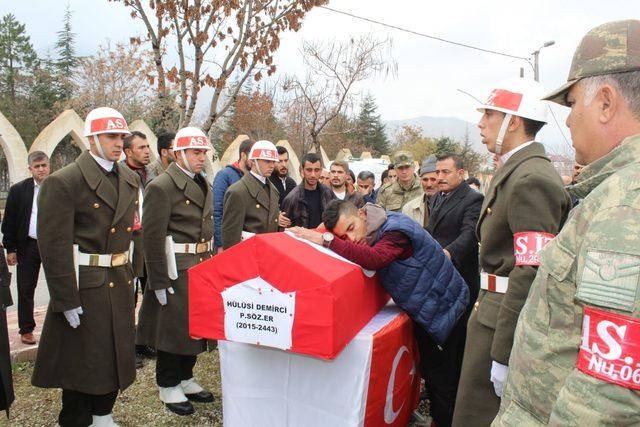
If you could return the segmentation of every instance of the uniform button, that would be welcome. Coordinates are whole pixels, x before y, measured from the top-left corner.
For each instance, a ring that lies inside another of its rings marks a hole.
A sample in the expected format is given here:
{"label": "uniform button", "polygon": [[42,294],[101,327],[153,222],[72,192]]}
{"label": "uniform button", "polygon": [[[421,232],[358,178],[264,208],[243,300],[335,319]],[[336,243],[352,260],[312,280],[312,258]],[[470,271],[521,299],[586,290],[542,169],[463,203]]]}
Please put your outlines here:
{"label": "uniform button", "polygon": [[203,216],[202,221],[205,222],[206,218],[205,219]]}
{"label": "uniform button", "polygon": [[135,205],[139,205],[137,204],[139,203],[137,199],[135,202]]}
{"label": "uniform button", "polygon": [[201,238],[201,242],[203,242],[204,244],[205,240],[204,238],[203,238]]}
{"label": "uniform button", "polygon": [[110,233],[113,234],[117,231],[116,230],[115,228],[111,228]]}
{"label": "uniform button", "polygon": [[131,285],[132,283],[132,281],[130,280],[128,280],[128,284]]}
{"label": "uniform button", "polygon": [[213,220],[213,215],[211,215],[210,218],[211,219]]}
{"label": "uniform button", "polygon": [[185,202],[188,206],[190,204],[190,200],[186,200]]}
{"label": "uniform button", "polygon": [[479,306],[479,302],[475,302],[474,307],[475,310],[477,310]]}
{"label": "uniform button", "polygon": [[256,204],[256,208],[260,208],[260,205],[258,204]]}
{"label": "uniform button", "polygon": [[113,282],[110,282],[109,285],[110,288],[113,288],[115,286]]}
{"label": "uniform button", "polygon": [[487,208],[487,214],[491,215],[492,214],[492,210],[491,208]]}
{"label": "uniform button", "polygon": [[278,223],[278,219],[277,218],[273,221],[276,223]]}
{"label": "uniform button", "polygon": [[94,203],[93,206],[94,209],[98,209],[100,207],[99,203]]}
{"label": "uniform button", "polygon": [[132,227],[127,227],[126,231],[127,229],[127,232],[131,232],[132,231]]}

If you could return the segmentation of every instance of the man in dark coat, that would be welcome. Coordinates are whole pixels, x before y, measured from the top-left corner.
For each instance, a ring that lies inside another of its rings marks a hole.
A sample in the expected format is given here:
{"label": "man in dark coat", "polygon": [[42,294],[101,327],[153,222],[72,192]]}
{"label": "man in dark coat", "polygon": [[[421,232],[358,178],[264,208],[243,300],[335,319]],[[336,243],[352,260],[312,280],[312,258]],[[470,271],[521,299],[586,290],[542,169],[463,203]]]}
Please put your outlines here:
{"label": "man in dark coat", "polygon": [[6,309],[13,304],[9,285],[10,285],[11,274],[8,269],[4,254],[4,250],[0,247],[0,411],[5,410],[8,416],[10,406],[14,400],[10,351],[6,314]]}
{"label": "man in dark coat", "polygon": [[32,380],[34,386],[46,388],[62,388],[62,409],[57,420],[61,426],[113,425],[111,413],[119,390],[125,390],[135,380],[133,278],[129,254],[135,213],[139,203],[138,176],[117,162],[122,153],[124,135],[129,134],[125,120],[115,109],[103,107],[90,111],[85,122],[85,136],[89,138],[90,150],[81,154],[76,161],[51,175],[43,184],[39,197],[38,242],[50,296]]}
{"label": "man in dark coat", "polygon": [[427,230],[442,247],[445,254],[452,262],[469,287],[470,298],[465,315],[461,318],[445,343],[440,347],[427,336],[417,342],[426,346],[422,351],[424,358],[421,362],[421,367],[424,373],[427,393],[430,403],[430,413],[438,426],[447,426],[451,425],[465,344],[466,324],[473,304],[477,298],[479,290],[478,243],[475,233],[475,227],[479,216],[483,198],[482,194],[472,190],[464,180],[464,166],[459,156],[450,154],[438,157],[436,164],[436,173],[440,192],[430,201],[431,209]]}
{"label": "man in dark coat", "polygon": [[200,174],[204,168],[207,152],[211,147],[205,134],[198,128],[188,127],[180,130],[176,135],[173,148],[177,160],[167,170],[148,185],[144,199],[142,223],[145,259],[148,275],[148,283],[143,300],[137,338],[138,344],[151,346],[157,350],[156,377],[160,399],[168,409],[179,415],[188,415],[196,412],[190,401],[203,402],[213,402],[213,395],[197,384],[192,376],[198,355],[208,348],[205,340],[190,339],[188,320],[188,268],[211,257],[213,241],[212,190]]}
{"label": "man in dark coat", "polygon": [[279,160],[276,164],[274,171],[269,179],[279,192],[279,205],[282,210],[283,201],[288,194],[296,187],[296,182],[288,175],[289,155],[288,151],[285,147],[277,146],[278,156],[279,154]]}
{"label": "man in dark coat", "polygon": [[37,203],[40,187],[50,172],[50,165],[48,156],[42,151],[34,151],[28,155],[29,170],[32,176],[12,186],[6,202],[5,213],[2,223],[3,244],[7,251],[7,263],[11,266],[17,265],[18,313],[19,332],[21,336],[21,342],[31,346],[37,342],[32,333],[36,325],[33,313],[34,307],[34,296],[39,276],[41,261],[37,240],[37,220],[38,208]]}

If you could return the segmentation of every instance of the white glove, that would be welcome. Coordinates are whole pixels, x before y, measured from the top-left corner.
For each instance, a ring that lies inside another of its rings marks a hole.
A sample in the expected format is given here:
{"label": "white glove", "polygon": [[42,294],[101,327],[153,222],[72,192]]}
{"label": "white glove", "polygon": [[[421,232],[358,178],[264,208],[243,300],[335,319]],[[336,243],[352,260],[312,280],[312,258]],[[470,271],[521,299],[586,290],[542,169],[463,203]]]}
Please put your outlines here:
{"label": "white glove", "polygon": [[167,292],[168,290],[169,294],[173,294],[175,293],[172,287],[168,287],[170,288],[157,290],[154,291],[157,299],[158,299],[159,303],[163,306],[167,304]]}
{"label": "white glove", "polygon": [[502,397],[505,382],[507,377],[508,369],[508,365],[503,365],[497,362],[492,361],[491,375],[490,379],[493,384],[495,393],[498,397]]}
{"label": "white glove", "polygon": [[65,311],[63,313],[66,319],[72,328],[77,328],[80,324],[80,320],[79,315],[83,315],[83,311],[81,307],[78,307],[73,309]]}

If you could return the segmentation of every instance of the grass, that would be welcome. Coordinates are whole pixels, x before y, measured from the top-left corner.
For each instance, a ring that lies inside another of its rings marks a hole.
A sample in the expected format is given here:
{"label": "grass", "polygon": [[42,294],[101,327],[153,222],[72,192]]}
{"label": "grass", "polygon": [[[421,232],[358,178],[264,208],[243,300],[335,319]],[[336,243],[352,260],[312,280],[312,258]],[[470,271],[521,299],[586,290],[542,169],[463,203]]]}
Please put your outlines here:
{"label": "grass", "polygon": [[[204,353],[199,356],[194,372],[195,379],[205,388],[213,392],[217,400],[211,404],[194,403],[197,412],[190,416],[181,417],[169,412],[159,400],[157,387],[155,383],[155,361],[145,359],[145,366],[137,371],[136,382],[118,396],[113,413],[115,422],[122,426],[222,426],[222,408],[218,353],[216,349],[210,353]],[[61,391],[57,389],[44,389],[33,387],[30,382],[33,369],[33,362],[14,364],[13,369],[14,387],[16,398],[10,410],[10,420],[6,419],[3,412],[0,416],[0,426],[56,426],[61,404]]]}

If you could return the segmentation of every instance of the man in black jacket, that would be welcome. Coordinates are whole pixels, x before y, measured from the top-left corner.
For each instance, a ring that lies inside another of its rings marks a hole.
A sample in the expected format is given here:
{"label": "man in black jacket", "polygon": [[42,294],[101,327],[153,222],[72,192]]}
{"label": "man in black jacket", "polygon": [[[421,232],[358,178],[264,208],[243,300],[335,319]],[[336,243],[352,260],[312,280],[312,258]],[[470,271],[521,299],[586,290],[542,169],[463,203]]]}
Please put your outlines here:
{"label": "man in black jacket", "polygon": [[10,289],[11,274],[8,269],[3,250],[0,247],[0,411],[5,410],[8,418],[9,408],[14,400],[14,394],[12,376],[12,371],[10,353],[10,347],[6,315],[6,309],[13,304]]}
{"label": "man in black jacket", "polygon": [[279,207],[282,209],[284,198],[296,187],[296,182],[288,175],[289,157],[288,151],[285,147],[277,146],[277,151],[279,156],[279,160],[276,164],[273,174],[269,178],[278,191],[279,193]]}
{"label": "man in black jacket", "polygon": [[2,223],[3,245],[7,252],[7,263],[11,266],[17,265],[18,313],[19,331],[22,343],[30,345],[37,344],[33,334],[36,325],[33,314],[34,306],[34,296],[39,274],[41,262],[36,233],[38,208],[37,201],[41,184],[50,174],[49,157],[43,151],[34,151],[28,155],[29,170],[32,176],[12,186],[9,191],[5,209],[5,215]]}
{"label": "man in black jacket", "polygon": [[443,248],[445,254],[452,262],[469,287],[469,302],[465,315],[461,318],[443,346],[439,347],[428,337],[424,340],[417,341],[426,347],[423,354],[426,363],[422,366],[427,382],[427,393],[430,400],[430,411],[438,427],[451,425],[458,383],[460,376],[466,336],[466,324],[472,307],[478,297],[480,282],[478,259],[478,242],[475,232],[483,200],[483,195],[471,189],[464,179],[464,167],[461,157],[451,154],[446,154],[437,158],[436,169],[439,191],[430,201],[430,214],[427,230]]}

